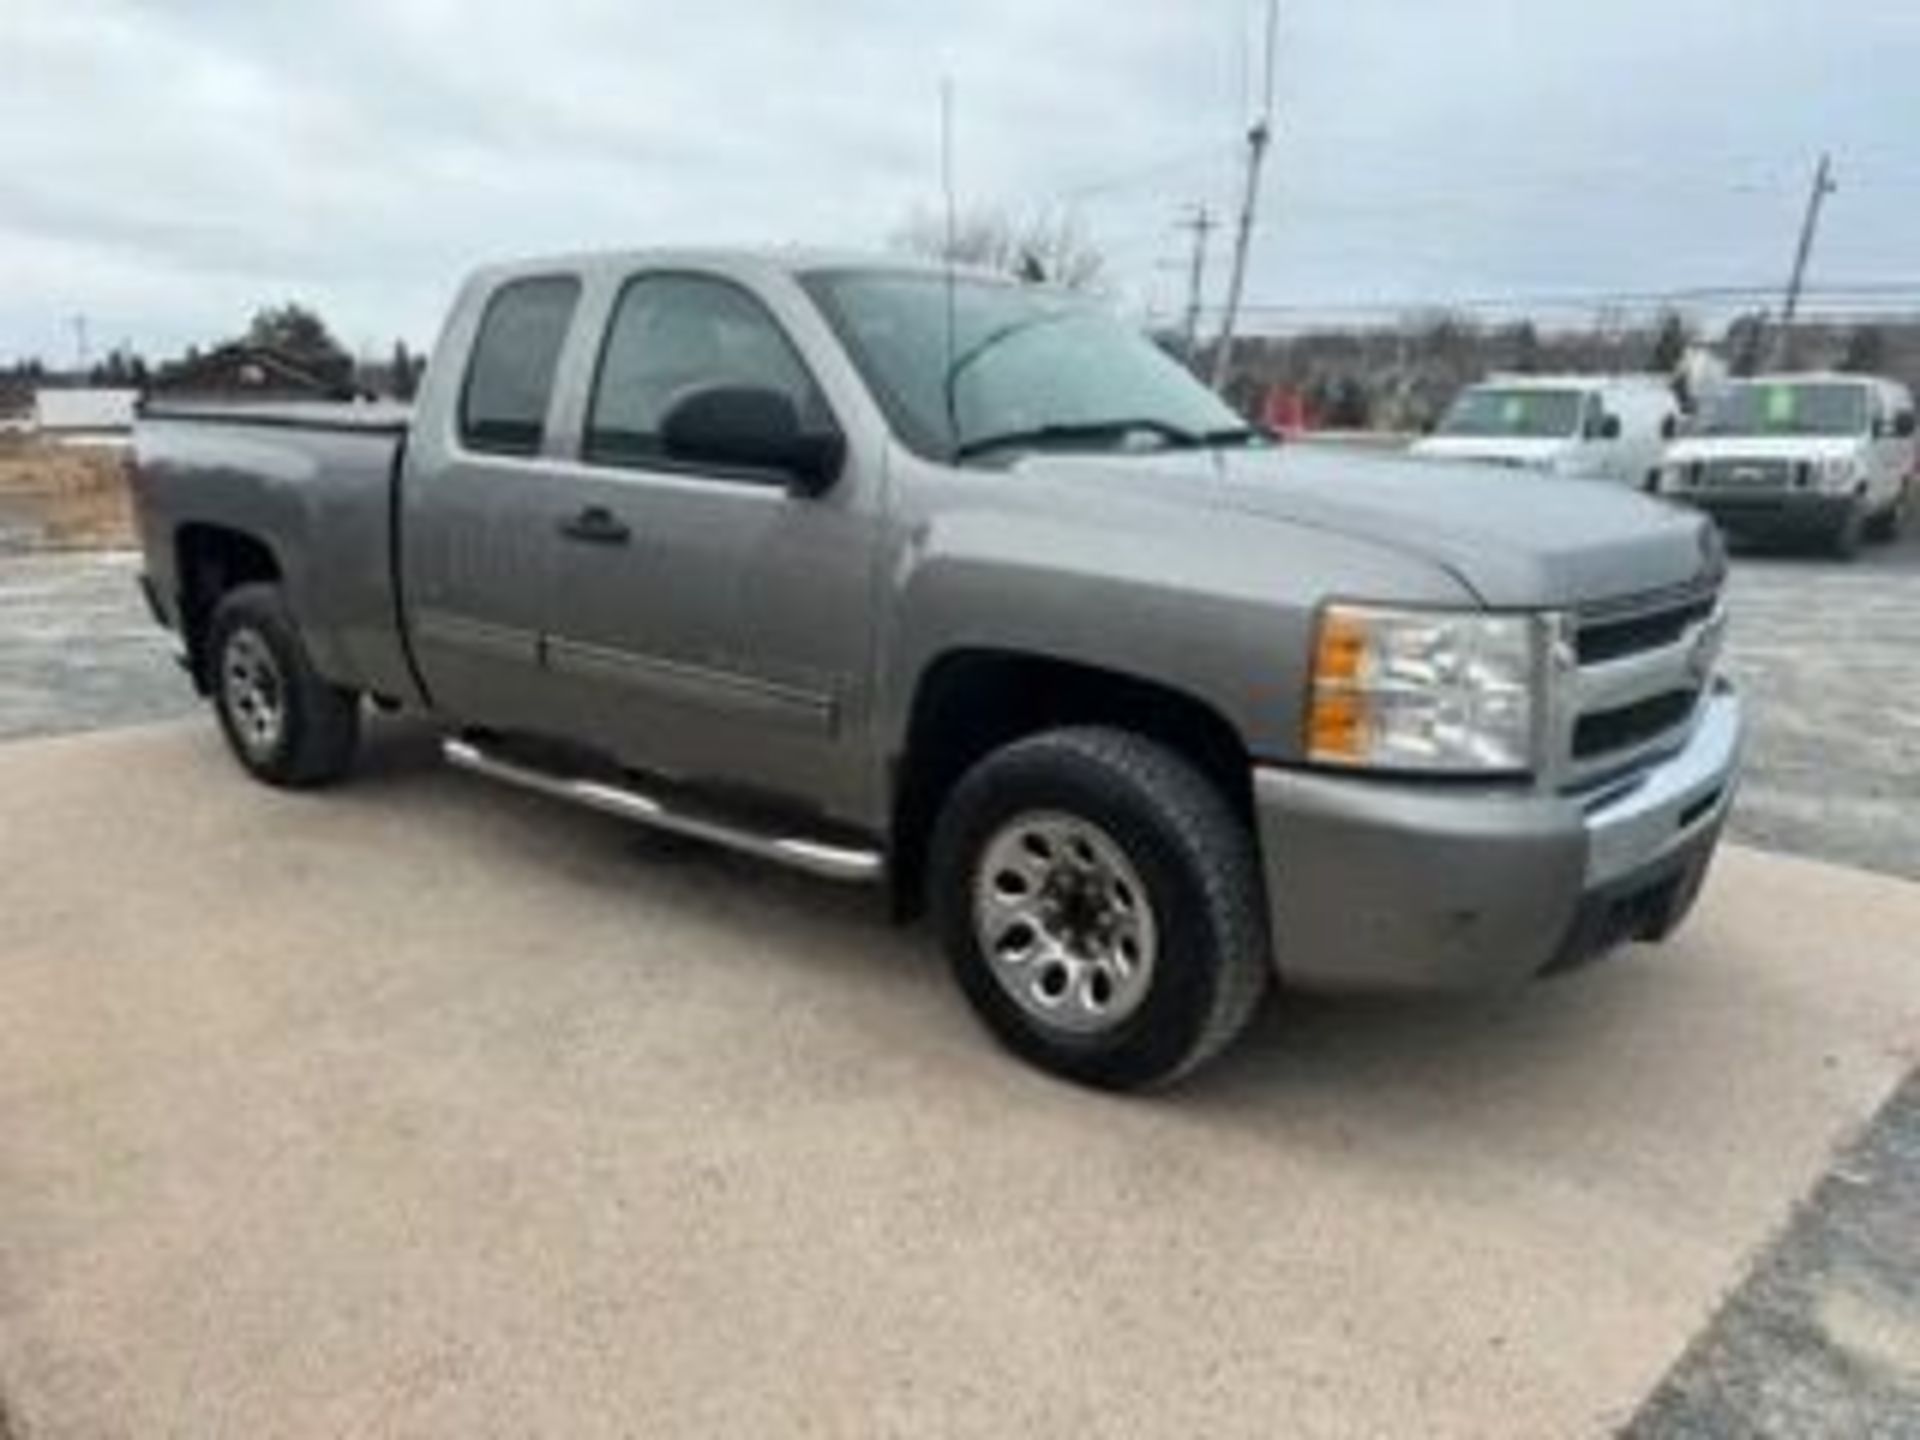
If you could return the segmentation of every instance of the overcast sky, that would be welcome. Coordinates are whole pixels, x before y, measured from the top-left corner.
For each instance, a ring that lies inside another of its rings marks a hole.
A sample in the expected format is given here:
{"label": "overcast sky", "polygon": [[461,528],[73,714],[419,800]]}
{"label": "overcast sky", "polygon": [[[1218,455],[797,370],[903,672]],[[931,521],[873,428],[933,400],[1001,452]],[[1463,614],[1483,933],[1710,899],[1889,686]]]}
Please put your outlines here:
{"label": "overcast sky", "polygon": [[[962,199],[1020,205],[1076,203],[1129,309],[1178,305],[1186,240],[1172,225],[1184,204],[1233,204],[1258,0],[525,0],[328,0],[0,0],[0,355],[73,356],[73,315],[86,314],[96,352],[125,338],[152,355],[235,333],[256,305],[295,297],[318,306],[350,347],[384,351],[395,335],[426,343],[461,269],[482,259],[596,245],[718,241],[878,245],[938,189],[938,81],[954,77]],[[1920,3],[1910,0],[1291,0],[1282,6],[1278,133],[1247,292],[1257,306],[1371,305],[1774,282],[1784,276],[1812,164],[1832,149],[1840,178],[1815,262],[1815,283],[1920,282]],[[1216,231],[1213,277],[1223,274],[1226,237]]]}

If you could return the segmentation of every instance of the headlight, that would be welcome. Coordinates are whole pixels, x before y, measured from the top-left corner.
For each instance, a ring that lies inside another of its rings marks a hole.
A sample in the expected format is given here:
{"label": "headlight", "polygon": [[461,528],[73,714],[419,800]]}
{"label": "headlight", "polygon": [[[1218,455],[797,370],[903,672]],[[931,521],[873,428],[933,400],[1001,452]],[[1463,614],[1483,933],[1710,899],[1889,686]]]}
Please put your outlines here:
{"label": "headlight", "polygon": [[1819,474],[1822,487],[1829,490],[1845,489],[1854,481],[1858,473],[1857,461],[1851,456],[1833,456],[1820,461]]}
{"label": "headlight", "polygon": [[1540,701],[1548,619],[1542,616],[1403,610],[1338,603],[1322,610],[1316,642],[1307,725],[1308,758],[1316,763],[1399,771],[1489,774],[1526,772],[1535,763],[1535,710]]}

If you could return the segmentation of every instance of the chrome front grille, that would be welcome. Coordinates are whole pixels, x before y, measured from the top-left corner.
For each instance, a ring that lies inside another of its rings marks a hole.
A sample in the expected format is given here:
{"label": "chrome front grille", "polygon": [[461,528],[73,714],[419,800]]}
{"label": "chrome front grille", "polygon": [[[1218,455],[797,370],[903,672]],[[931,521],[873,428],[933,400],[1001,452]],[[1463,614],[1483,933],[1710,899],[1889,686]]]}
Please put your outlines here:
{"label": "chrome front grille", "polygon": [[1767,491],[1788,489],[1793,485],[1796,474],[1795,462],[1784,459],[1758,459],[1724,458],[1703,462],[1699,482],[1703,488],[1719,491]]}
{"label": "chrome front grille", "polygon": [[1559,702],[1548,720],[1556,783],[1562,789],[1581,790],[1617,779],[1680,745],[1714,676],[1725,617],[1717,582],[1588,607],[1576,612],[1556,651]]}

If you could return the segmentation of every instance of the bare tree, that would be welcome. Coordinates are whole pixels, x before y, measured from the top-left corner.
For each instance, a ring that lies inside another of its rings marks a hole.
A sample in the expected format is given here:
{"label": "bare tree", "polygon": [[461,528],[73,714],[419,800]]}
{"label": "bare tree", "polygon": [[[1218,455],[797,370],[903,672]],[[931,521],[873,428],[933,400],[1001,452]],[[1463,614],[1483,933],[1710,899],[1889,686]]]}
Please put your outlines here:
{"label": "bare tree", "polygon": [[1758,373],[1763,362],[1768,319],[1766,312],[1751,312],[1735,317],[1728,325],[1723,343],[1730,356],[1730,363],[1733,374],[1740,377],[1750,377]]}
{"label": "bare tree", "polygon": [[1694,337],[1684,317],[1677,311],[1669,309],[1661,315],[1646,366],[1647,370],[1653,373],[1671,375],[1677,371]]}
{"label": "bare tree", "polygon": [[1885,369],[1887,356],[1886,337],[1880,328],[1871,324],[1859,324],[1849,334],[1839,368],[1845,371],[1860,373],[1875,373]]}
{"label": "bare tree", "polygon": [[947,221],[940,212],[917,207],[891,239],[893,247],[913,254],[1001,271],[1032,283],[1048,283],[1075,289],[1096,289],[1104,269],[1104,257],[1088,236],[1078,215],[1071,210],[1046,208],[1019,215],[997,206],[977,206],[962,211],[954,218],[950,245]]}

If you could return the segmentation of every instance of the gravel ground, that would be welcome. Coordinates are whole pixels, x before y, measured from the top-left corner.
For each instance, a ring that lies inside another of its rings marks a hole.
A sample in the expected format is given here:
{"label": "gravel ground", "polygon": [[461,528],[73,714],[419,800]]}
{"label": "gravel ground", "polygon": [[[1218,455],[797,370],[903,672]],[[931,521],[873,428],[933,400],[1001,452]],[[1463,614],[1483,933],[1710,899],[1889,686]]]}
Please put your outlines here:
{"label": "gravel ground", "polygon": [[1920,712],[1909,705],[1920,698],[1920,531],[1920,525],[1896,547],[1871,547],[1852,566],[1812,557],[1736,555],[1731,586],[1732,625],[1726,664],[1748,695],[1752,722],[1746,770],[1733,821],[1733,834],[1749,843],[1920,880]]}
{"label": "gravel ground", "polygon": [[1731,1435],[1828,1436],[1872,1440],[1920,1436],[1920,1179],[1920,1075],[1912,1076],[1799,1211],[1787,1233],[1774,1245],[1625,1432],[1635,1440],[1712,1440]]}
{"label": "gravel ground", "polygon": [[172,640],[150,619],[136,588],[138,558],[127,554],[0,555],[0,739],[86,730],[176,718],[197,711],[199,704],[174,661]]}

